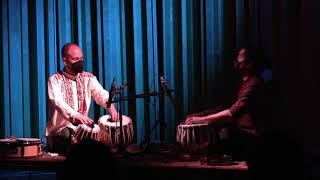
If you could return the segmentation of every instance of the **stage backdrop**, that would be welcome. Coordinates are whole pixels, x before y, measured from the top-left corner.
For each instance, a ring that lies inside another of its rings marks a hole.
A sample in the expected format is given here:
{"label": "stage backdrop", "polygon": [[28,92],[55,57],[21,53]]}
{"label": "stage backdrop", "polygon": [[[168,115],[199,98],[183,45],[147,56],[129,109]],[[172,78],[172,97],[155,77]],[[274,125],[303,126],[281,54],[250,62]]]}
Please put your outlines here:
{"label": "stage backdrop", "polygon": [[[271,1],[263,4],[259,1],[233,0],[116,0],[1,0],[0,54],[1,59],[0,68],[0,99],[1,123],[0,130],[1,136],[36,137],[43,138],[45,128],[49,115],[47,93],[47,78],[63,68],[60,52],[63,45],[68,42],[78,43],[84,53],[85,70],[93,73],[105,89],[109,89],[111,83],[114,77],[118,86],[124,83],[128,84],[123,93],[124,96],[132,96],[161,90],[160,75],[167,81],[168,87],[174,90],[175,108],[170,102],[168,97],[154,97],[123,102],[124,114],[132,118],[135,126],[136,142],[140,143],[146,138],[150,137],[152,142],[174,142],[177,125],[185,119],[186,114],[210,105],[228,104],[232,93],[234,77],[232,73],[232,66],[237,48],[249,42],[261,47],[263,43],[271,47],[272,28],[268,26],[272,19],[271,10],[273,5]],[[96,121],[107,112],[93,103],[90,109],[90,117]],[[270,49],[266,48],[267,54]]]}

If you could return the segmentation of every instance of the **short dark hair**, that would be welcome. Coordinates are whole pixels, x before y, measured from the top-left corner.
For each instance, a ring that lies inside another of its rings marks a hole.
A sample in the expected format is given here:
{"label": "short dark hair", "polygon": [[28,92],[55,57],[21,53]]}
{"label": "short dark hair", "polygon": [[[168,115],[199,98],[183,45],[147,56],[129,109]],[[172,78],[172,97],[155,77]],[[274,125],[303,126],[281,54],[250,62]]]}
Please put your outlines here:
{"label": "short dark hair", "polygon": [[75,45],[77,46],[77,44],[73,43],[69,42],[71,43],[67,43],[62,47],[61,54],[62,57],[66,57],[68,55],[68,51],[70,47],[70,46]]}

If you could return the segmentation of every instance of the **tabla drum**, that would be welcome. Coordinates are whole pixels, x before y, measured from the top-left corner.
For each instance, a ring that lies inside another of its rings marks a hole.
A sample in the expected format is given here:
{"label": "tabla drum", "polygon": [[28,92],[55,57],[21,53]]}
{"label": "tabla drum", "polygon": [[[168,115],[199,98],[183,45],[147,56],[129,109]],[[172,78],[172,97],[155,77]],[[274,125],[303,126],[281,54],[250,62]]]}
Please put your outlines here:
{"label": "tabla drum", "polygon": [[214,129],[212,128],[207,124],[192,124],[188,125],[183,123],[180,123],[177,128],[176,141],[178,145],[182,150],[183,152],[193,154],[199,154],[204,153],[204,152],[208,147],[209,143],[214,143],[215,138],[214,137]]}
{"label": "tabla drum", "polygon": [[73,138],[76,140],[76,144],[77,143],[84,139],[92,139],[98,141],[100,141],[100,127],[96,124],[95,124],[91,127],[85,124],[79,124],[76,128],[73,134]]}
{"label": "tabla drum", "polygon": [[42,148],[43,144],[41,139],[33,138],[6,138],[4,139],[0,139],[0,156],[3,158],[23,158],[34,157],[42,155]]}
{"label": "tabla drum", "polygon": [[[119,145],[120,141],[120,121],[110,121],[110,115],[106,115],[99,118],[98,123],[101,129],[101,132],[100,141],[105,144],[111,146],[115,145]],[[127,146],[133,142],[134,135],[134,131],[132,121],[129,117],[123,115],[122,118],[122,123],[123,145]]]}

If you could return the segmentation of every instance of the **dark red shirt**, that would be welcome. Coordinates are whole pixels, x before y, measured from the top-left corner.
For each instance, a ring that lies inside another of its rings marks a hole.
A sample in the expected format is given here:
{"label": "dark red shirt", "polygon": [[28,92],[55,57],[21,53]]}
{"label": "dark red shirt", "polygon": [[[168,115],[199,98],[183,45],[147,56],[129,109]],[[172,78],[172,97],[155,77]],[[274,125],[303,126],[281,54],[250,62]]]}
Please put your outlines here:
{"label": "dark red shirt", "polygon": [[257,121],[259,121],[261,117],[261,111],[262,105],[261,99],[262,87],[262,81],[256,76],[251,76],[245,81],[241,82],[237,97],[237,101],[231,106],[230,111],[236,123],[240,130],[246,133],[252,134],[254,135],[258,134],[257,129]]}

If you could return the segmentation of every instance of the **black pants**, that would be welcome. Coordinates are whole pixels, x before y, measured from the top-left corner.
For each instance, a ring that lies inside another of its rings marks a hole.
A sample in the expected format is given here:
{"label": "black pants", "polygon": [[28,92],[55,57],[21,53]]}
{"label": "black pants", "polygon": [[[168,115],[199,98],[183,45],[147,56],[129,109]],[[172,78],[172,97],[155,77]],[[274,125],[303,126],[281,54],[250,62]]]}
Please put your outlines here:
{"label": "black pants", "polygon": [[216,134],[212,137],[215,137],[214,142],[209,143],[209,148],[208,155],[227,155],[231,156],[232,159],[236,161],[246,161],[248,160],[248,156],[252,150],[253,146],[256,142],[257,140],[257,136],[255,135],[249,134],[242,131],[236,127],[232,126],[226,127],[227,131],[227,138],[223,139],[219,136],[219,132],[221,132],[222,128],[215,128],[215,130]]}
{"label": "black pants", "polygon": [[252,151],[252,149],[256,142],[258,138],[256,135],[250,134],[237,129],[238,130],[233,130],[230,135],[230,137],[227,147],[228,145],[228,151],[232,157],[233,160],[243,161],[247,161],[248,159],[248,157]]}
{"label": "black pants", "polygon": [[70,151],[71,145],[71,138],[72,130],[68,128],[64,128],[59,135],[52,136],[51,139],[51,144],[49,149],[51,153],[52,152],[57,153],[65,155],[66,154]]}

